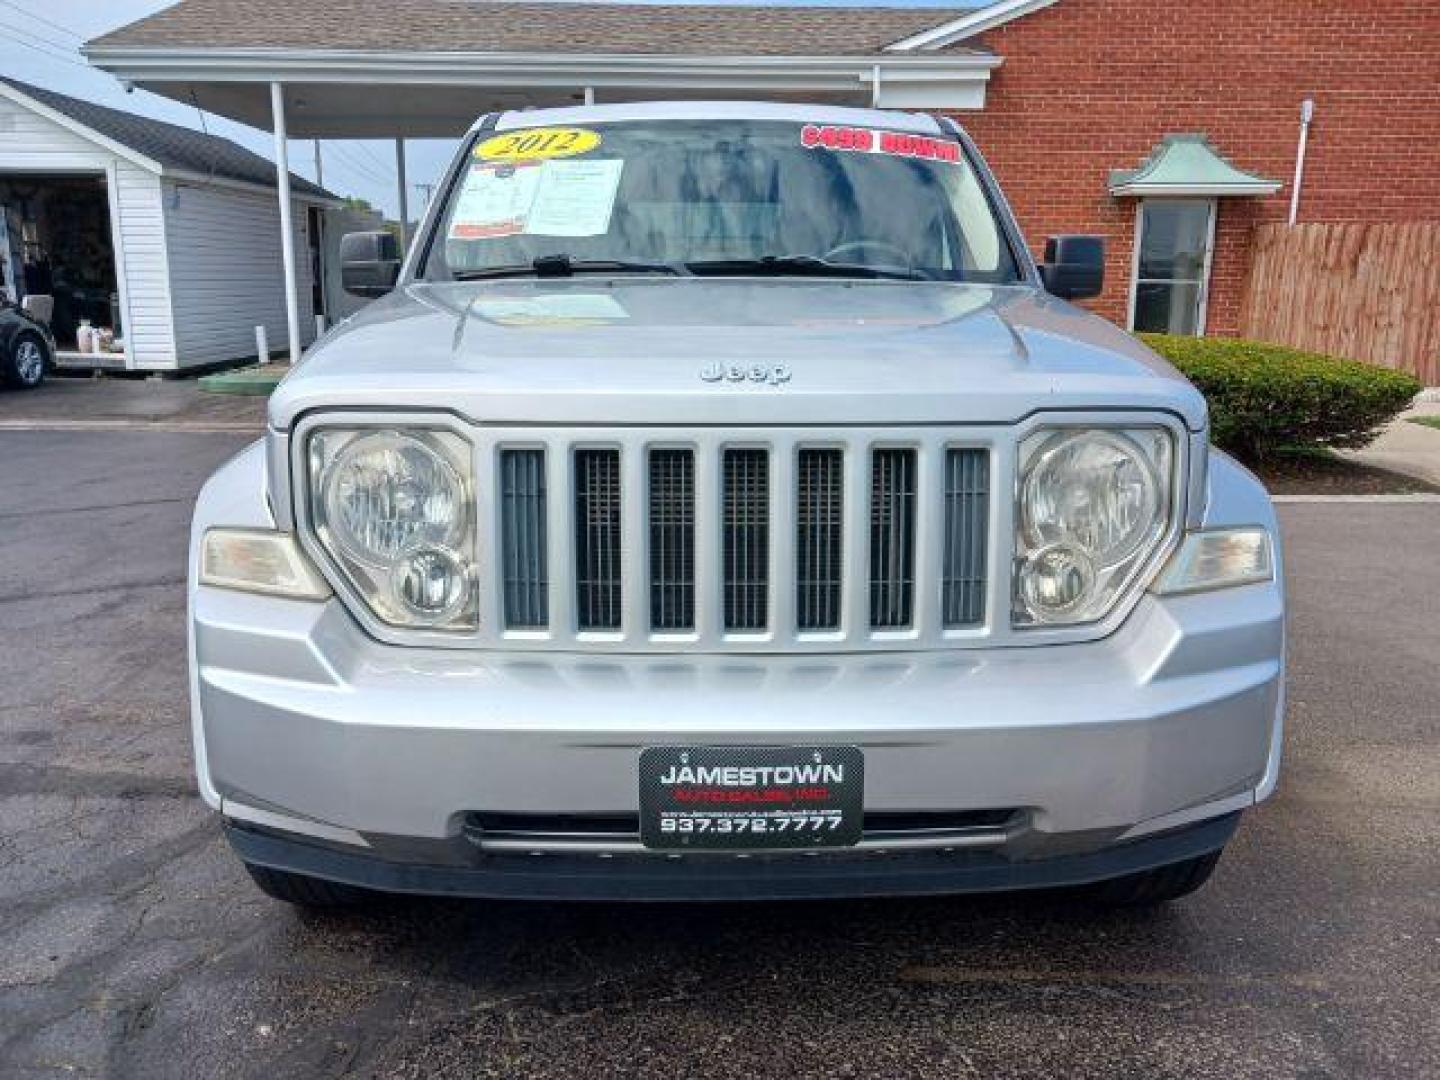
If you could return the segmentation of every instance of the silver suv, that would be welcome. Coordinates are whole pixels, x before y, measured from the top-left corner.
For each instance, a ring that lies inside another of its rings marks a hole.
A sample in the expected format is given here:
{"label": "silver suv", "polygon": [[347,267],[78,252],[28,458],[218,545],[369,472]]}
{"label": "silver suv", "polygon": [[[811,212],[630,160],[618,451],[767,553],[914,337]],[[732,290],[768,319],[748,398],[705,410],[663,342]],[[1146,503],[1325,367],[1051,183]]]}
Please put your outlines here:
{"label": "silver suv", "polygon": [[1284,609],[1274,511],[1259,482],[1208,444],[1206,403],[1174,370],[1117,328],[1064,302],[1100,290],[1104,253],[1094,237],[1054,237],[1037,267],[975,147],[948,119],[827,107],[687,102],[487,115],[468,135],[403,264],[387,233],[345,238],[346,287],[381,299],[321,340],[271,398],[267,436],[220,469],[204,488],[195,511],[189,586],[194,735],[199,788],[260,887],[295,904],[351,903],[380,891],[494,897],[661,899],[893,895],[1081,885],[1110,902],[1151,903],[1180,896],[1204,882],[1244,810],[1271,794],[1278,773],[1285,656]]}

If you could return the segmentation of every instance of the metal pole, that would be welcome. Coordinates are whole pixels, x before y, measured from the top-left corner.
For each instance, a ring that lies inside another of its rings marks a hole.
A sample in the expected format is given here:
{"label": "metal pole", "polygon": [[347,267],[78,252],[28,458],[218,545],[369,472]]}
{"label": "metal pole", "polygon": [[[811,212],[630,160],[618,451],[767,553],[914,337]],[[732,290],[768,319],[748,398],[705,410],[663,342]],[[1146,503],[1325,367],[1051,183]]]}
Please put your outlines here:
{"label": "metal pole", "polygon": [[585,86],[583,96],[583,101],[586,106],[593,106],[595,103],[595,91],[593,86]]}
{"label": "metal pole", "polygon": [[408,248],[408,199],[404,145],[404,138],[396,138],[395,144],[399,209],[400,245],[403,254]]}
{"label": "metal pole", "polygon": [[301,349],[297,278],[285,115],[282,84],[273,81],[270,86],[271,92],[272,122],[276,160],[286,307],[289,348],[291,363],[298,363]]}
{"label": "metal pole", "polygon": [[1301,195],[1304,178],[1310,128],[1313,121],[1315,106],[1313,99],[1304,99],[1301,108],[1301,126],[1297,151],[1296,164],[1288,222],[1292,227],[1297,223],[1301,199]]}
{"label": "metal pole", "polygon": [[320,187],[324,187],[323,172],[323,164],[320,140],[316,139],[313,142],[313,147],[314,165],[316,177],[316,185]]}

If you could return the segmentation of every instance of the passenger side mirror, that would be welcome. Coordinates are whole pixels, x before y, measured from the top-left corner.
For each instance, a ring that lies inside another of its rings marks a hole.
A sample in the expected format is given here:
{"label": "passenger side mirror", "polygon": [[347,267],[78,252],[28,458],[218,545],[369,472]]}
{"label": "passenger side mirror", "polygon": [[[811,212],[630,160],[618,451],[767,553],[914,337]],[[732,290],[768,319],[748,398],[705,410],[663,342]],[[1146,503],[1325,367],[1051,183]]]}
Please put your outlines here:
{"label": "passenger side mirror", "polygon": [[1084,299],[1098,296],[1103,291],[1105,268],[1104,241],[1102,237],[1083,235],[1058,235],[1049,237],[1046,244],[1042,276],[1046,290],[1054,296],[1067,300]]}
{"label": "passenger side mirror", "polygon": [[348,233],[341,238],[339,250],[342,285],[345,291],[353,295],[372,298],[382,296],[393,290],[401,268],[401,260],[398,244],[394,235],[387,231]]}

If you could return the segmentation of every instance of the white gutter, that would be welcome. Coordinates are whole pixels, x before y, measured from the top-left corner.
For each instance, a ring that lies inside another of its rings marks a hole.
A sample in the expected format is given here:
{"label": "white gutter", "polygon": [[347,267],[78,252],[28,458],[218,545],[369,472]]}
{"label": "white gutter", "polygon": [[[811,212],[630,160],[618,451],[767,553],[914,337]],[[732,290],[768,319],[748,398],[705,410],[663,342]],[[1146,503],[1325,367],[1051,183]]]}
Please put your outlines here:
{"label": "white gutter", "polygon": [[1306,163],[1310,128],[1314,118],[1315,106],[1314,100],[1306,98],[1301,104],[1301,123],[1288,223],[1292,226],[1297,225]]}
{"label": "white gutter", "polygon": [[[479,86],[644,86],[648,83],[667,86],[758,86],[847,89],[872,80],[876,56],[705,56],[660,54],[503,53],[249,49],[173,49],[100,47],[84,50],[91,63],[124,81],[285,82],[350,82],[360,78],[374,82]],[[984,81],[1004,61],[998,56],[976,53],[897,55],[887,53],[883,60],[884,72]]]}

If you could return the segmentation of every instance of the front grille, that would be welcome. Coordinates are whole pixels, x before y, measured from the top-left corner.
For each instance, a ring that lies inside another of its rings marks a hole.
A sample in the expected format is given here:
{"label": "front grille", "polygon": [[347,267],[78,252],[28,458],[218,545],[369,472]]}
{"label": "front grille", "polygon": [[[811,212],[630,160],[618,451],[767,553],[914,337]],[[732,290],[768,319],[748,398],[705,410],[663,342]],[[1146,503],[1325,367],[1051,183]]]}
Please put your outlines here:
{"label": "front grille", "polygon": [[769,453],[761,449],[727,449],[724,456],[723,505],[724,626],[730,631],[761,631],[767,628],[769,577]]}
{"label": "front grille", "polygon": [[797,462],[796,518],[796,626],[803,631],[835,630],[840,627],[843,539],[843,454],[838,449],[806,448],[799,451]]}
{"label": "front grille", "polygon": [[947,452],[944,478],[945,526],[941,591],[943,624],[947,627],[973,626],[983,619],[986,583],[989,473],[987,454],[976,449],[952,449]]}
{"label": "front grille", "polygon": [[[1019,808],[988,809],[933,812],[866,812],[863,816],[862,836],[855,849],[836,848],[822,853],[789,851],[697,851],[684,856],[713,859],[734,858],[794,859],[820,854],[836,860],[863,853],[866,858],[919,851],[956,852],[1000,847],[1028,824],[1028,812]],[[464,815],[461,830],[466,839],[488,855],[540,855],[643,856],[647,853],[640,840],[640,823],[638,814],[517,814],[471,813]],[[670,852],[665,857],[680,857]]]}
{"label": "front grille", "polygon": [[531,449],[506,449],[500,454],[501,540],[505,623],[511,629],[542,629],[548,621],[547,537],[545,456],[543,451]]}
{"label": "front grille", "polygon": [[649,463],[650,600],[652,629],[659,631],[683,631],[694,627],[694,457],[692,451],[683,449],[657,449],[650,452]]}
{"label": "front grille", "polygon": [[618,450],[579,450],[575,453],[576,595],[579,629],[584,630],[615,630],[621,628],[621,507],[620,456]]}
{"label": "front grille", "polygon": [[502,435],[479,450],[494,454],[495,496],[480,506],[485,534],[495,538],[496,552],[492,599],[483,602],[482,640],[563,644],[579,631],[599,635],[588,641],[636,647],[732,644],[734,648],[855,648],[882,643],[932,645],[986,626],[991,562],[987,548],[993,493],[989,447],[949,445],[938,433],[878,433],[871,439],[843,435],[810,444],[799,430],[731,446],[718,434],[686,443],[680,433],[654,429],[576,446],[544,430]]}

